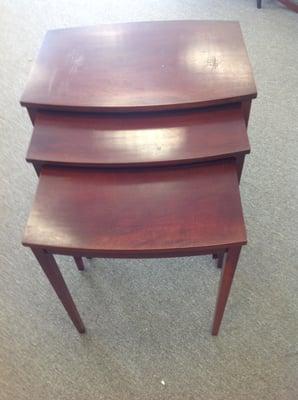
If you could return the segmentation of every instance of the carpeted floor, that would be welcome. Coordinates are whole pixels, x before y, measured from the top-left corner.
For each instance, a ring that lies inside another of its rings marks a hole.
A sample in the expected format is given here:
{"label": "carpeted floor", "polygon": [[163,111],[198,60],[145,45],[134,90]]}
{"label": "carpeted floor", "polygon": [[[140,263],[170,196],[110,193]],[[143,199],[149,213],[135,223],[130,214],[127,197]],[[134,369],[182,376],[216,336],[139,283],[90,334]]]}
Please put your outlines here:
{"label": "carpeted floor", "polygon": [[[100,0],[50,0],[0,0],[0,144],[1,198],[0,267],[0,400],[95,399],[113,399],[256,400],[293,400],[298,398],[297,295],[297,238],[298,168],[297,153],[298,17],[273,0],[263,1],[263,9],[258,11],[254,0]],[[253,104],[249,129],[252,152],[246,164],[241,187],[250,244],[243,250],[219,338],[211,337],[210,330],[219,274],[211,257],[158,260],[98,260],[90,262],[86,272],[79,273],[70,258],[58,258],[64,275],[88,329],[88,334],[81,336],[76,332],[32,255],[19,244],[37,182],[32,168],[24,159],[31,131],[29,119],[18,102],[31,66],[47,29],[107,22],[157,19],[227,19],[240,20],[255,74],[259,96]]]}

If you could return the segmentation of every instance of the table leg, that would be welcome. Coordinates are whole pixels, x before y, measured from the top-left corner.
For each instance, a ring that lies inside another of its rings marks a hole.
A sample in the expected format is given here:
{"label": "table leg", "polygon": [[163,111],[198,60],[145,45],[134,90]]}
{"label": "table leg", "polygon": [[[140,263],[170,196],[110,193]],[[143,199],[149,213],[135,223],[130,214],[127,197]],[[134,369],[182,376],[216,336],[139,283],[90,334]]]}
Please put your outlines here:
{"label": "table leg", "polygon": [[213,259],[217,259],[217,267],[220,268],[222,267],[223,263],[223,262],[225,251],[223,252],[217,253],[213,253],[212,256]]}
{"label": "table leg", "polygon": [[212,330],[212,335],[217,335],[220,327],[230,290],[239,257],[241,249],[241,245],[240,247],[229,248],[224,266],[222,270],[221,278],[221,282],[220,282],[217,300],[214,318]]}
{"label": "table leg", "polygon": [[244,118],[246,126],[247,128],[249,119],[251,107],[251,100],[243,100],[241,104],[242,111]]}
{"label": "table leg", "polygon": [[34,124],[35,118],[37,113],[37,109],[27,107],[27,111],[31,120],[32,124],[33,126]]}
{"label": "table leg", "polygon": [[41,167],[39,163],[33,163],[33,166],[38,177],[39,177],[41,169]]}
{"label": "table leg", "polygon": [[221,252],[223,253],[219,253],[218,256],[217,266],[218,268],[222,268],[224,259],[225,252]]}
{"label": "table leg", "polygon": [[53,256],[42,249],[37,249],[31,249],[38,261],[40,265],[50,282],[60,300],[76,328],[81,333],[85,333],[85,328],[80,316],[67,287],[63,277]]}
{"label": "table leg", "polygon": [[74,257],[75,262],[77,266],[80,271],[84,271],[85,268],[84,265],[82,257]]}
{"label": "table leg", "polygon": [[238,181],[240,183],[242,173],[244,162],[245,157],[244,155],[240,155],[235,158],[236,162],[237,169]]}
{"label": "table leg", "polygon": [[257,0],[257,8],[260,9],[262,5],[262,3],[261,5],[262,0]]}

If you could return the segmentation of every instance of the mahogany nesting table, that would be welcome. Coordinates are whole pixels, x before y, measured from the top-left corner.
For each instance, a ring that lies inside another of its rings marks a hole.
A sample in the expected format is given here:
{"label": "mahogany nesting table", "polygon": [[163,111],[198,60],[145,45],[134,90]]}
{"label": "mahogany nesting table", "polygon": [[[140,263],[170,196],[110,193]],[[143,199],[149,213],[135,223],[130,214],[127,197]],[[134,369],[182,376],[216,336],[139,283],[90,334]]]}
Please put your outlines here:
{"label": "mahogany nesting table", "polygon": [[34,128],[27,154],[26,160],[32,163],[38,174],[41,167],[47,165],[114,168],[131,167],[148,167],[189,164],[233,157],[236,161],[238,173],[240,179],[245,156],[250,150],[246,127],[241,108],[239,104],[230,104],[224,107],[220,106],[207,109],[179,110],[175,112],[160,112],[113,114],[89,114],[42,111],[36,113]]}
{"label": "mahogany nesting table", "polygon": [[84,327],[52,254],[71,255],[77,257],[108,257],[119,258],[174,257],[216,253],[227,250],[227,259],[223,270],[212,332],[215,336],[218,332],[241,248],[246,242],[246,236],[239,192],[236,166],[233,160],[215,162],[209,165],[199,165],[137,169],[110,170],[51,167],[44,167],[41,172],[37,191],[24,236],[23,244],[31,248],[79,332],[84,332]]}
{"label": "mahogany nesting table", "polygon": [[141,258],[173,257],[208,254],[218,257],[218,266],[222,265],[226,253],[213,324],[212,334],[217,336],[242,245],[247,244],[239,190],[239,184],[245,156],[250,150],[246,129],[249,117],[251,101],[257,94],[239,23],[226,21],[159,21],[56,30],[48,32],[21,100],[21,104],[28,109],[34,128],[26,159],[33,164],[39,178],[38,187],[25,232],[23,244],[31,248],[77,329],[82,333],[85,329],[54,258],[54,254],[72,255],[80,271],[84,269],[82,257]]}

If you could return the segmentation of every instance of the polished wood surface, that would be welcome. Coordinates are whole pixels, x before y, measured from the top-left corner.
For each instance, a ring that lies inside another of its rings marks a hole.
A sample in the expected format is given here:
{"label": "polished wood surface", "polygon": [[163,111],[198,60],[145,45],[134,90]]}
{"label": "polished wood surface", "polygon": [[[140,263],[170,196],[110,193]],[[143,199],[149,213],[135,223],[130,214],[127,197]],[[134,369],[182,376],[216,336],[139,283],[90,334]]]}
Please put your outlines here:
{"label": "polished wood surface", "polygon": [[256,89],[252,72],[243,40],[239,23],[230,21],[156,21],[152,22],[101,25],[48,31],[20,103],[27,107],[32,117],[38,108],[104,112],[126,111],[172,109],[200,107],[230,102],[250,100],[256,96]]}
{"label": "polished wood surface", "polygon": [[100,169],[44,167],[41,172],[37,192],[25,232],[23,244],[30,247],[79,333],[85,333],[85,328],[77,309],[55,260],[53,254],[73,255],[79,271],[84,271],[82,256],[109,257],[160,257],[211,254],[218,257],[218,266],[222,265],[224,252],[228,251],[220,283],[212,331],[212,335],[217,335],[220,327],[242,244],[247,243],[237,179],[236,162],[230,159],[224,161],[175,167],[169,167],[117,169]]}
{"label": "polished wood surface", "polygon": [[181,252],[192,254],[205,250],[244,244],[246,240],[235,162],[228,160],[203,165],[127,170],[105,170],[44,167],[41,173],[36,195],[26,229],[23,244],[53,250],[75,250],[88,253],[94,251],[97,256],[134,256],[168,254],[177,256]]}
{"label": "polished wood surface", "polygon": [[248,137],[240,105],[235,104],[230,106],[188,111],[127,114],[106,114],[102,115],[73,113],[39,112],[36,118],[34,130],[26,157],[27,161],[32,162],[38,169],[44,164],[104,167],[176,165],[244,155],[250,152]]}

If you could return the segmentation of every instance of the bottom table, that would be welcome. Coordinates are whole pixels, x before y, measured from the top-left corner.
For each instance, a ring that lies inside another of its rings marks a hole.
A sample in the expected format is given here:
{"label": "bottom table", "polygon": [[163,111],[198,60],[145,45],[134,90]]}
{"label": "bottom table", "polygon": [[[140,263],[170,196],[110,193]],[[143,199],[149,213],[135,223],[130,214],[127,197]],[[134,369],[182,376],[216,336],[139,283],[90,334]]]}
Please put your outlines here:
{"label": "bottom table", "polygon": [[25,231],[23,244],[31,248],[78,331],[83,334],[85,328],[54,258],[54,253],[75,256],[79,270],[84,268],[82,257],[141,258],[177,257],[210,254],[227,254],[222,273],[212,331],[213,336],[218,333],[242,245],[246,244],[246,234],[239,192],[236,163],[232,160],[226,160],[209,163],[175,167],[137,168],[130,168],[118,170],[43,167],[41,173],[35,198]]}

